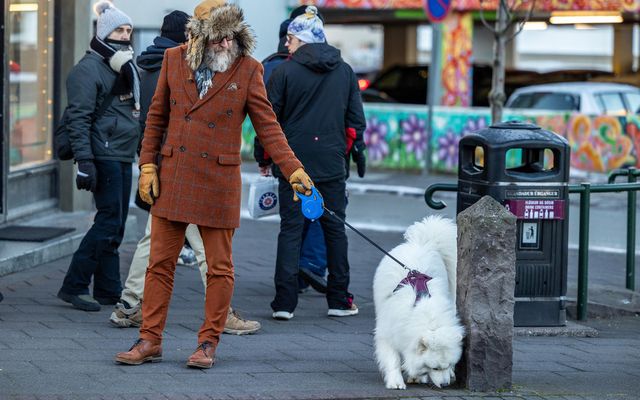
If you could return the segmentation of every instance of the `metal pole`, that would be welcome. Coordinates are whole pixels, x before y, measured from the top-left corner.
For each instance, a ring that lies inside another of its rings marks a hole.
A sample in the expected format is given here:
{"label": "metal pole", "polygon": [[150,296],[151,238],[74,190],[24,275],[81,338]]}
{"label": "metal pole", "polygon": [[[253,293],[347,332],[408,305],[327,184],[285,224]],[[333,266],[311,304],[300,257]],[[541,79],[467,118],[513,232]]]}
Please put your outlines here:
{"label": "metal pole", "polygon": [[441,81],[440,70],[442,46],[442,30],[441,23],[432,23],[432,35],[431,58],[428,73],[427,103],[428,107],[427,126],[427,131],[425,143],[425,173],[428,174],[431,168],[431,158],[432,150],[431,141],[433,137],[433,113],[434,105],[440,105],[440,92]]}
{"label": "metal pole", "polygon": [[[635,290],[635,258],[636,236],[636,204],[637,194],[634,190],[628,192],[627,233],[626,276],[626,288],[630,290]],[[636,169],[632,167],[628,169],[628,182],[633,183],[637,182]]]}
{"label": "metal pole", "polygon": [[589,228],[590,204],[590,183],[583,183],[580,195],[580,211],[579,234],[579,247],[578,270],[577,305],[577,314],[578,320],[586,320],[587,316],[588,288],[588,282]]}

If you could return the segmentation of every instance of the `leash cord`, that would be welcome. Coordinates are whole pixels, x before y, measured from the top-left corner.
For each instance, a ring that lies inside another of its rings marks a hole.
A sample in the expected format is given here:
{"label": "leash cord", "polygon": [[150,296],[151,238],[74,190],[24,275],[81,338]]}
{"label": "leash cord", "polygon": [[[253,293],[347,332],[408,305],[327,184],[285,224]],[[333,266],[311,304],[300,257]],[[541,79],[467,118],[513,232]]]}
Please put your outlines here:
{"label": "leash cord", "polygon": [[331,210],[323,206],[324,210],[325,210],[331,215],[347,226],[367,241],[386,255],[405,269],[411,272],[411,269],[404,264],[386,251],[354,227],[340,217]]}

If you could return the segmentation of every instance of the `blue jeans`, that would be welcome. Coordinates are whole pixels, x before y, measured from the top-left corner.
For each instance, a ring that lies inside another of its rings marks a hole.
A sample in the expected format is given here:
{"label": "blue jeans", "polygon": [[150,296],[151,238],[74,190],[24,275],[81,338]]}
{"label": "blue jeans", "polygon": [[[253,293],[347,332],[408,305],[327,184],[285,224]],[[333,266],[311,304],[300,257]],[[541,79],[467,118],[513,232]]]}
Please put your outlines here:
{"label": "blue jeans", "polygon": [[61,291],[65,293],[74,295],[89,294],[89,286],[93,277],[94,282],[93,297],[119,298],[122,290],[122,285],[120,276],[119,257],[118,249],[122,241],[128,212],[132,176],[131,163],[112,161],[99,161],[94,161],[97,172],[97,190],[93,194],[97,211],[94,219],[94,223],[83,239],[78,249],[73,256],[62,286]]}

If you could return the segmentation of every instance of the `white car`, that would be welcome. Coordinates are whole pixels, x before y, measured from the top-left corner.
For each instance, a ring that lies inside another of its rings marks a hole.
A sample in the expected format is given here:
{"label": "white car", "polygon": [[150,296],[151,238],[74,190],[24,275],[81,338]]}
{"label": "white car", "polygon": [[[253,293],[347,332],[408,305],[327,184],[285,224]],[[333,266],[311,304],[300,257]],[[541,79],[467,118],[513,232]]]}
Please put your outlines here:
{"label": "white car", "polygon": [[591,82],[573,82],[569,83],[558,83],[534,85],[518,89],[512,93],[505,106],[509,108],[566,111],[573,111],[593,115],[616,115],[621,116],[640,113],[640,88],[626,84]]}

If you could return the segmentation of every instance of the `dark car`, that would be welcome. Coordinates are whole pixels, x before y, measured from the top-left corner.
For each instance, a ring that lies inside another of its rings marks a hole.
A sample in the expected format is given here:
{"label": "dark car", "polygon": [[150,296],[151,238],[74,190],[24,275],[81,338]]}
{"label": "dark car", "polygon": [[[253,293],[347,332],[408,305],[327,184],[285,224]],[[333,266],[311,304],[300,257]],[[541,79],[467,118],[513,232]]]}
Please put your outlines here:
{"label": "dark car", "polygon": [[[426,104],[429,69],[428,65],[397,65],[389,68],[376,77],[362,93],[363,102],[401,103],[410,104]],[[561,70],[542,73],[530,70],[507,68],[505,72],[505,94],[507,99],[516,89],[534,84],[571,81],[585,81],[599,77],[612,75],[608,72],[595,70]],[[488,97],[492,86],[492,66],[485,64],[473,64],[472,69],[472,107],[489,107]]]}

